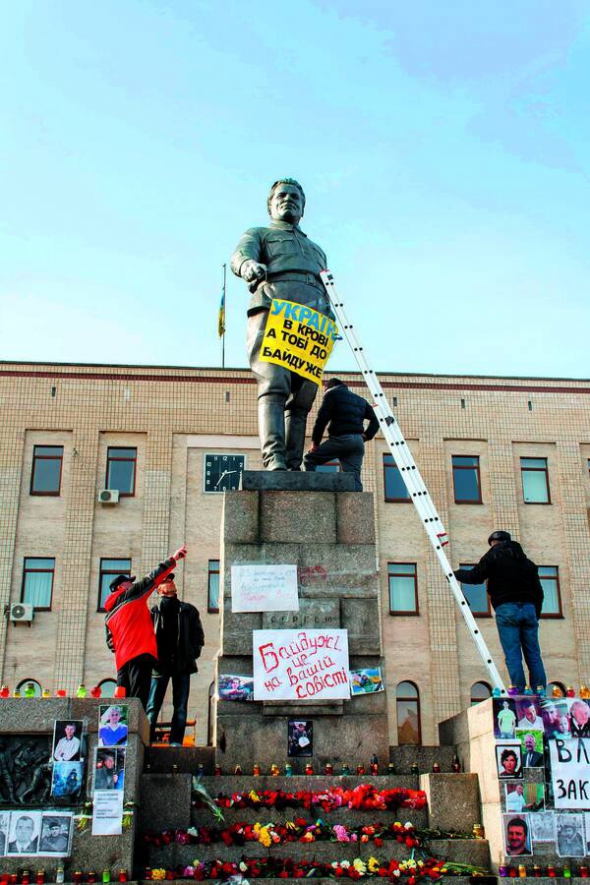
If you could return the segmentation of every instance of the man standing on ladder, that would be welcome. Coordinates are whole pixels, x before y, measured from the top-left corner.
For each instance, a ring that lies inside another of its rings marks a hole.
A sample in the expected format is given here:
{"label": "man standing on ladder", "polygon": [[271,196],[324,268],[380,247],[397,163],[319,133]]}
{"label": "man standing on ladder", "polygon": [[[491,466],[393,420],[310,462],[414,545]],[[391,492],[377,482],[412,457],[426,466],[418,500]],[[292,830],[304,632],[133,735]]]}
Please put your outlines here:
{"label": "man standing on ladder", "polygon": [[511,683],[522,694],[525,688],[525,677],[522,660],[523,653],[529,672],[529,684],[534,690],[540,687],[546,688],[546,675],[541,655],[538,637],[539,622],[544,596],[536,565],[527,558],[520,544],[512,540],[507,531],[495,531],[490,535],[488,542],[490,549],[473,569],[460,569],[453,571],[457,581],[467,584],[481,584],[487,581],[487,591],[496,614],[496,623]]}

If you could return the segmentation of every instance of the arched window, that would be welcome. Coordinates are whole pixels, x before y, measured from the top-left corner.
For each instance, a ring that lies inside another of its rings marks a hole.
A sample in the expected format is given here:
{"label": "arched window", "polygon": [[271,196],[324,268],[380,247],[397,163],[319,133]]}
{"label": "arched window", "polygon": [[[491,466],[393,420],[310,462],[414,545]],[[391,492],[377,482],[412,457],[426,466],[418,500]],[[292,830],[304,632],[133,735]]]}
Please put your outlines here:
{"label": "arched window", "polygon": [[419,690],[415,684],[407,680],[398,684],[396,691],[396,703],[398,744],[421,744],[421,731]]}
{"label": "arched window", "polygon": [[98,687],[100,687],[101,691],[101,697],[110,698],[114,696],[114,692],[116,687],[116,680],[110,679],[105,679],[98,683]]}
{"label": "arched window", "polygon": [[24,679],[17,685],[17,689],[22,693],[20,694],[24,696],[26,688],[30,690],[31,686],[34,690],[34,695],[28,695],[34,697],[42,697],[42,689],[40,684],[36,680],[32,679]]}
{"label": "arched window", "polygon": [[482,681],[480,681],[473,684],[471,690],[471,707],[487,699],[491,696],[491,688],[489,684]]}
{"label": "arched window", "polygon": [[563,683],[556,681],[547,684],[546,693],[547,697],[566,697],[566,689]]}

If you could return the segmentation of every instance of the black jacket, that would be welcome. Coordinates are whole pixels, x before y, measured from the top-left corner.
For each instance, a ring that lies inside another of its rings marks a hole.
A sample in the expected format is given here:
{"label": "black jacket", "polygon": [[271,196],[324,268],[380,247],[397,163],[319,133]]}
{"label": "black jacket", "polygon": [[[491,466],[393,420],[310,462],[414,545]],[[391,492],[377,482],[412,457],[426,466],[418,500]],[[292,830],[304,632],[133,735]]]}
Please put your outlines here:
{"label": "black jacket", "polygon": [[[316,446],[320,444],[324,430],[328,424],[328,436],[335,437],[353,434],[364,434],[366,440],[372,439],[376,434],[379,428],[379,423],[373,409],[365,399],[353,393],[344,383],[328,390],[325,395],[317,416],[312,433],[312,441]],[[370,422],[366,432],[364,425],[365,419]]]}
{"label": "black jacket", "polygon": [[534,604],[538,618],[541,613],[544,596],[543,589],[538,574],[537,565],[527,558],[520,544],[514,541],[506,541],[492,546],[473,569],[460,569],[454,572],[458,581],[468,584],[480,584],[487,580],[487,590],[494,610],[504,603],[518,602]]}
{"label": "black jacket", "polygon": [[180,602],[178,614],[178,635],[177,656],[173,667],[170,666],[171,662],[167,660],[162,648],[163,620],[158,606],[153,607],[151,612],[158,649],[158,664],[153,666],[155,671],[161,673],[181,672],[194,673],[198,671],[196,660],[200,657],[201,651],[205,641],[203,629],[199,613],[196,607],[186,602]]}

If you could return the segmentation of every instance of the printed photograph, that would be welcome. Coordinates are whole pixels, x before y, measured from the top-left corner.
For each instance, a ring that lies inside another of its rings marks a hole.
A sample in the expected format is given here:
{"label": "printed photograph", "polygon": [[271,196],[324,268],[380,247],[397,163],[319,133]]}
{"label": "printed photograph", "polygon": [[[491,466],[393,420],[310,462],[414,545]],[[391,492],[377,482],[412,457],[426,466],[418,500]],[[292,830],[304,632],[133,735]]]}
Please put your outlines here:
{"label": "printed photograph", "polygon": [[541,712],[540,701],[537,696],[521,696],[516,699],[517,728],[522,729],[540,731],[544,731],[544,724]]}
{"label": "printed photograph", "polygon": [[555,821],[555,813],[552,811],[546,811],[541,813],[532,815],[530,820],[532,839],[533,843],[538,843],[547,842],[554,843],[556,838]]}
{"label": "printed photograph", "polygon": [[493,698],[494,733],[496,738],[502,740],[515,738],[516,724],[517,724],[516,707],[515,701],[511,698]]}
{"label": "printed photograph", "polygon": [[101,705],[99,708],[99,718],[98,747],[122,747],[127,745],[128,735],[128,709],[127,705],[112,705],[106,706]]}
{"label": "printed photograph", "polygon": [[244,701],[254,701],[254,682],[253,677],[249,676],[225,675],[220,675],[218,681],[218,697],[223,700]]}
{"label": "printed photograph", "polygon": [[102,749],[98,748],[95,752],[94,781],[93,791],[113,790],[124,791],[125,756],[125,749],[113,748],[106,748]]}
{"label": "printed photograph", "polygon": [[378,692],[384,690],[381,668],[350,670],[351,695],[353,696],[361,694]]}
{"label": "printed photograph", "polygon": [[548,698],[541,702],[541,711],[544,724],[546,737],[550,738],[555,737],[566,738],[570,736],[569,703],[567,698]]}
{"label": "printed photograph", "polygon": [[79,761],[81,757],[83,729],[83,722],[80,720],[56,720],[54,727],[54,732],[52,748],[52,757],[54,761],[62,762]]}
{"label": "printed photograph", "polygon": [[0,812],[0,856],[5,856],[7,844],[8,840],[10,812]]}
{"label": "printed photograph", "polygon": [[529,814],[516,814],[506,813],[502,815],[505,849],[506,855],[511,857],[532,855],[530,828],[530,818]]}
{"label": "printed photograph", "polygon": [[544,784],[536,783],[526,783],[521,782],[514,784],[504,784],[505,798],[505,810],[512,813],[531,812],[543,811],[545,807],[545,788]]}
{"label": "printed photograph", "polygon": [[311,757],[313,754],[313,725],[312,721],[288,720],[288,757]]}
{"label": "printed photograph", "polygon": [[51,790],[51,796],[55,799],[64,802],[69,802],[79,798],[83,785],[83,761],[77,762],[55,762],[53,768]]}
{"label": "printed photograph", "polygon": [[574,698],[570,699],[569,713],[570,731],[571,737],[590,737],[590,707],[585,699]]}
{"label": "printed photograph", "polygon": [[498,776],[503,779],[523,779],[522,754],[522,749],[520,741],[504,741],[496,743],[496,756]]}
{"label": "printed photograph", "polygon": [[28,812],[12,812],[10,820],[9,835],[9,839],[6,854],[8,856],[16,856],[25,854],[32,855],[37,854],[38,850],[41,819],[41,812],[35,811]]}
{"label": "printed photograph", "polygon": [[39,848],[38,855],[68,856],[70,852],[73,820],[73,814],[56,814],[49,812],[44,812],[42,816]]}
{"label": "printed photograph", "polygon": [[542,767],[544,763],[543,736],[543,732],[535,730],[516,729],[516,738],[520,741],[522,752],[522,763],[524,768],[531,768]]}
{"label": "printed photograph", "polygon": [[584,825],[584,819],[583,814],[575,813],[556,813],[556,838],[557,854],[561,857],[583,857],[586,853]]}

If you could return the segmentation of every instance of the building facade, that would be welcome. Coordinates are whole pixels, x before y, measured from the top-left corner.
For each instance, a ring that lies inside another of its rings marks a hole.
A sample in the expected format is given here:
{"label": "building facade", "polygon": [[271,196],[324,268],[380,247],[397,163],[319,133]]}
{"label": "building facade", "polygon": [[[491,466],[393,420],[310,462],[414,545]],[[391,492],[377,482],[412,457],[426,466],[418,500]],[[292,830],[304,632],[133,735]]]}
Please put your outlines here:
{"label": "building facade", "polygon": [[[142,576],[184,540],[190,553],[178,572],[179,595],[199,608],[207,637],[198,675],[194,679],[188,716],[197,718],[198,743],[206,742],[218,633],[217,605],[220,522],[224,488],[233,488],[242,468],[261,468],[257,437],[255,383],[248,370],[2,363],[0,367],[0,394],[3,410],[0,453],[0,592],[5,614],[0,631],[1,680],[13,688],[30,681],[51,691],[101,683],[108,693],[115,675],[114,658],[105,646],[103,600],[113,574],[125,572]],[[447,530],[452,566],[473,564],[484,554],[491,530],[508,529],[540,567],[546,598],[540,636],[549,680],[565,684],[590,683],[590,381],[514,379],[381,374],[380,379]],[[437,743],[436,724],[487,693],[487,674],[381,436],[368,446],[362,475],[366,491],[373,492],[378,541],[382,628],[392,744],[415,741]],[[465,589],[479,626],[502,673],[507,674],[484,587]],[[359,394],[369,396],[358,373],[340,375]]]}

